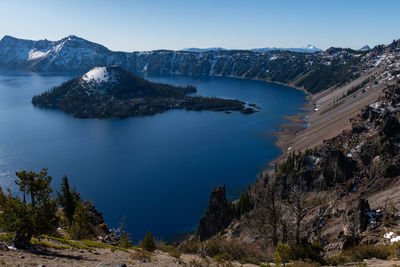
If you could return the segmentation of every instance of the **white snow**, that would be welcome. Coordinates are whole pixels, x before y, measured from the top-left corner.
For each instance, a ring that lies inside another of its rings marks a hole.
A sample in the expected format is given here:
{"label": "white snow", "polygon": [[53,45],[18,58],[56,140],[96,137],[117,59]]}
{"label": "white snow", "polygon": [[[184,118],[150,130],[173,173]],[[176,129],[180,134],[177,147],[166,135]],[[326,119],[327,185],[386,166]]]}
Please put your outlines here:
{"label": "white snow", "polygon": [[95,81],[98,82],[109,82],[114,80],[114,78],[111,73],[108,72],[106,67],[94,67],[94,68],[85,74],[82,78],[84,81],[89,82]]}
{"label": "white snow", "polygon": [[5,245],[7,246],[9,250],[17,250],[15,246],[11,244],[12,245]]}
{"label": "white snow", "polygon": [[30,50],[28,55],[28,59],[27,59],[28,61],[31,60],[37,59],[43,57],[47,54],[47,52],[43,52],[38,50],[33,49],[31,50]]}
{"label": "white snow", "polygon": [[384,238],[388,239],[392,239],[391,238],[394,234],[394,232],[388,232],[390,233],[385,233],[384,236]]}
{"label": "white snow", "polygon": [[389,239],[390,239],[390,241],[391,243],[398,242],[400,241],[400,236],[395,236],[394,232],[389,232],[384,234],[384,238]]}
{"label": "white snow", "polygon": [[379,108],[379,107],[381,104],[381,102],[376,102],[374,103],[369,105],[370,107],[375,109]]}

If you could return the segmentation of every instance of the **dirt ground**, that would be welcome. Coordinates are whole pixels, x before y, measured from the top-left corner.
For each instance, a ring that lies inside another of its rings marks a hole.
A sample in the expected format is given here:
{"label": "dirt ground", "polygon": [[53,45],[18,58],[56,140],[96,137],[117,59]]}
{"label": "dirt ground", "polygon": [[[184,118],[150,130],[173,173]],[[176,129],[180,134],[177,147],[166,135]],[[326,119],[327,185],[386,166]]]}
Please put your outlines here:
{"label": "dirt ground", "polygon": [[[326,140],[334,137],[351,127],[349,119],[355,117],[360,110],[365,106],[375,102],[384,85],[376,85],[370,84],[368,90],[364,92],[361,89],[355,93],[342,99],[343,103],[332,109],[333,102],[347,93],[350,88],[359,84],[368,77],[381,70],[377,69],[364,75],[350,83],[338,88],[331,88],[320,93],[308,96],[308,102],[304,108],[306,114],[300,114],[287,118],[290,123],[286,125],[282,125],[281,131],[276,133],[280,136],[277,145],[282,149],[283,155],[277,160],[280,160],[293,150],[300,151],[320,145]],[[307,120],[307,129],[300,125],[304,124],[303,117]]]}
{"label": "dirt ground", "polygon": [[[113,252],[109,249],[101,249],[99,248],[91,250],[61,249],[55,248],[43,247],[39,250],[31,251],[16,250],[0,251],[0,266],[44,266],[48,267],[69,266],[78,266],[82,267],[97,266],[102,263],[123,263],[127,266],[141,266],[145,267],[160,266],[168,266],[172,267],[179,266],[217,266],[219,264],[208,258],[204,259],[195,255],[181,255],[178,259],[158,250],[150,255],[150,259],[146,259],[137,254],[135,250],[128,252],[117,250]],[[233,263],[234,266],[240,266],[253,267],[257,265]],[[108,265],[108,267],[113,267],[118,265]]]}

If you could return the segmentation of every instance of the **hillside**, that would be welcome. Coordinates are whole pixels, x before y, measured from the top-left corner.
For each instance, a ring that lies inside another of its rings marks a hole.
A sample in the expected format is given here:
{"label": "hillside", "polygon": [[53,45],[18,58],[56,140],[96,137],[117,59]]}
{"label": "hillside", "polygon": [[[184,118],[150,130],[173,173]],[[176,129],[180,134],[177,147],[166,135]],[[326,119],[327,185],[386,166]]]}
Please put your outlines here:
{"label": "hillside", "polygon": [[309,127],[305,129],[295,126],[287,126],[286,139],[286,156],[275,162],[275,169],[261,174],[255,184],[248,187],[247,192],[230,206],[226,204],[225,187],[221,196],[221,188],[213,191],[208,211],[200,223],[197,235],[202,240],[212,239],[221,240],[240,240],[252,245],[256,244],[272,261],[275,246],[280,242],[292,245],[292,260],[310,258],[321,263],[337,264],[374,257],[383,259],[398,258],[400,219],[400,197],[398,190],[400,183],[400,152],[399,148],[400,120],[400,47],[398,41],[388,46],[380,48],[382,53],[373,70],[341,87],[333,88],[311,96],[314,105],[308,119]]}
{"label": "hillside", "polygon": [[251,108],[246,108],[244,102],[239,101],[188,95],[196,92],[196,88],[192,86],[182,87],[177,87],[165,84],[152,83],[117,66],[109,67],[96,67],[91,70],[79,78],[75,78],[32,98],[33,105],[43,108],[53,108],[60,109],[77,117],[84,118],[101,118],[118,117],[120,118],[134,116],[151,115],[171,109],[203,110],[220,111],[239,111],[243,113],[251,113],[256,111]]}

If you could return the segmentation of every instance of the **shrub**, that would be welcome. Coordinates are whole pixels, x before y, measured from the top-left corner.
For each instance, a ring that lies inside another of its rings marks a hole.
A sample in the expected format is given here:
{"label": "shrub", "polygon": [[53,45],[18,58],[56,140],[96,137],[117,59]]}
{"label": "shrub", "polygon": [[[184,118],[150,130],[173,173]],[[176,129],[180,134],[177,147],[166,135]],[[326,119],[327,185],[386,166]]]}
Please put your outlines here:
{"label": "shrub", "polygon": [[279,243],[276,248],[276,252],[275,261],[277,264],[283,264],[285,267],[287,262],[288,264],[291,256],[291,247],[287,244],[285,244]]}
{"label": "shrub", "polygon": [[149,252],[153,252],[156,248],[156,246],[153,237],[149,231],[148,231],[145,236],[142,243],[142,248]]}
{"label": "shrub", "polygon": [[68,228],[68,232],[70,235],[72,239],[80,240],[81,239],[89,239],[93,237],[93,232],[92,227],[89,216],[86,212],[83,204],[82,201],[78,200],[76,204],[75,212],[73,218],[71,226]]}
{"label": "shrub", "polygon": [[365,245],[357,246],[348,250],[344,251],[344,255],[351,259],[353,261],[361,261],[365,259],[377,258],[380,259],[384,260],[388,259],[391,254],[391,252],[390,247],[382,245],[375,245],[369,244],[371,245]]}
{"label": "shrub", "polygon": [[121,237],[120,241],[119,246],[123,248],[128,248],[132,247],[132,242],[128,234],[124,231],[121,232]]}
{"label": "shrub", "polygon": [[183,252],[185,253],[194,254],[198,253],[199,249],[201,243],[197,241],[193,240],[188,240],[184,242],[183,242],[179,245],[179,249]]}
{"label": "shrub", "polygon": [[132,253],[132,259],[141,261],[142,262],[151,262],[151,254],[148,252],[144,250],[138,250],[140,251],[136,251],[133,255]]}
{"label": "shrub", "polygon": [[176,248],[172,247],[169,251],[169,254],[171,257],[178,258],[180,257],[182,253]]}
{"label": "shrub", "polygon": [[326,264],[331,265],[342,265],[349,262],[355,262],[362,261],[366,259],[376,258],[384,260],[388,259],[394,252],[393,247],[381,245],[376,245],[371,244],[367,245],[360,245],[344,251],[340,254],[332,257],[326,260]]}
{"label": "shrub", "polygon": [[326,264],[330,266],[334,266],[343,265],[349,261],[349,259],[343,255],[341,254],[330,257],[326,260]]}
{"label": "shrub", "polygon": [[312,260],[310,261],[321,263],[319,264],[324,264],[324,260],[322,256],[323,249],[319,242],[315,241],[314,242],[305,244],[293,245],[291,246],[290,255],[290,259],[293,260]]}
{"label": "shrub", "polygon": [[244,244],[244,243],[233,240],[227,241],[229,240],[208,240],[203,242],[199,248],[199,251],[202,256],[216,257],[221,260],[230,261],[235,260],[241,263],[257,263],[263,259],[255,248],[248,244]]}

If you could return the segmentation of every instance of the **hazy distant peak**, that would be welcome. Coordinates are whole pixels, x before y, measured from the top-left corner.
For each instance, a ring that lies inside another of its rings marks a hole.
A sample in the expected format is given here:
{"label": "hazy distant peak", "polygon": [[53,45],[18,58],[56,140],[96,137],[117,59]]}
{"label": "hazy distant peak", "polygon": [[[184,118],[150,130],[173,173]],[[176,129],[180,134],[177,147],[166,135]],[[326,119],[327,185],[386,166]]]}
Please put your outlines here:
{"label": "hazy distant peak", "polygon": [[367,51],[371,50],[371,47],[368,45],[367,45],[363,46],[363,47],[358,50],[360,51]]}
{"label": "hazy distant peak", "polygon": [[219,51],[227,51],[228,49],[220,47],[201,48],[197,48],[191,47],[193,48],[185,48],[180,51],[191,52],[198,52],[196,53],[202,52]]}

